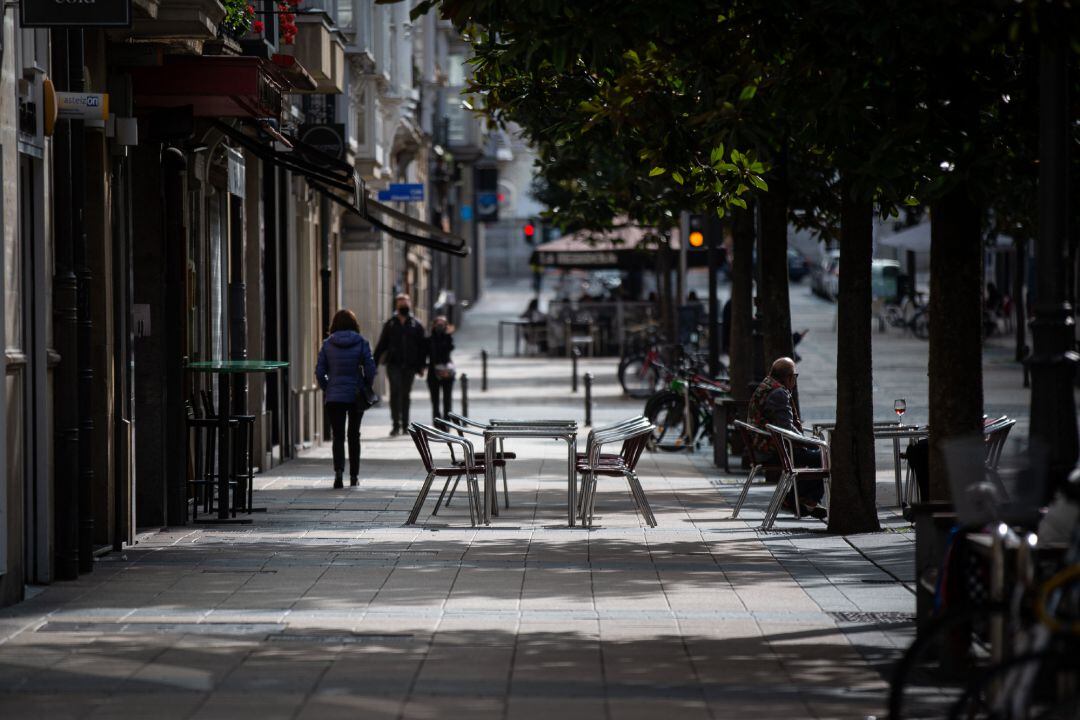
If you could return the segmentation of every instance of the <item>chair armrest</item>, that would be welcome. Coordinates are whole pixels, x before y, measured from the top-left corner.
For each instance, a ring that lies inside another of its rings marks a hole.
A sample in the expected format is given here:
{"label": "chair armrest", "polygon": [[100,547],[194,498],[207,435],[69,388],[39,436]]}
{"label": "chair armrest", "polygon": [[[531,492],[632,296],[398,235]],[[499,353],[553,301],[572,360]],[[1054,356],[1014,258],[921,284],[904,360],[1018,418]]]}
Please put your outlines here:
{"label": "chair armrest", "polygon": [[769,424],[765,427],[770,431],[793,443],[822,448],[827,449],[830,444],[821,439],[798,434],[771,424]]}
{"label": "chair armrest", "polygon": [[446,417],[448,417],[459,425],[475,427],[476,428],[485,429],[489,426],[461,415],[453,413],[447,413]]}
{"label": "chair armrest", "polygon": [[470,434],[471,435],[483,437],[483,431],[474,429],[445,420],[439,418],[439,423],[446,427],[458,432]]}

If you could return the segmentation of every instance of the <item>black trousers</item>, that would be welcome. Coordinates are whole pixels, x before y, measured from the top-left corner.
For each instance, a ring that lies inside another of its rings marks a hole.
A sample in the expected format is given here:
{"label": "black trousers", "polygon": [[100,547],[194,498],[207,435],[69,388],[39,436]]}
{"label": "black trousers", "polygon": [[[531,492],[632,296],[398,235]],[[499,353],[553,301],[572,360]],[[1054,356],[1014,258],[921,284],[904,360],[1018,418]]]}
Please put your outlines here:
{"label": "black trousers", "polygon": [[[445,418],[452,410],[452,390],[454,382],[454,378],[450,377],[443,379],[438,378],[434,372],[429,369],[427,378],[427,382],[431,398],[433,418]],[[440,406],[440,394],[442,402]]]}
{"label": "black trousers", "polygon": [[410,395],[415,377],[415,371],[401,366],[387,366],[387,374],[390,386],[390,407],[393,426],[405,430],[409,424]]}
{"label": "black trousers", "polygon": [[[820,449],[793,445],[793,465],[798,468],[820,467],[821,463]],[[805,479],[799,481],[798,488],[800,502],[810,501],[818,504],[824,496],[824,481],[820,479]],[[762,461],[768,464],[779,464],[780,460],[773,451],[763,456]],[[794,503],[794,488],[784,500],[788,503]]]}
{"label": "black trousers", "polygon": [[332,448],[334,468],[335,472],[343,472],[345,463],[345,444],[347,439],[348,447],[350,477],[356,477],[359,473],[360,451],[360,428],[364,412],[355,403],[327,402],[325,405],[332,432]]}

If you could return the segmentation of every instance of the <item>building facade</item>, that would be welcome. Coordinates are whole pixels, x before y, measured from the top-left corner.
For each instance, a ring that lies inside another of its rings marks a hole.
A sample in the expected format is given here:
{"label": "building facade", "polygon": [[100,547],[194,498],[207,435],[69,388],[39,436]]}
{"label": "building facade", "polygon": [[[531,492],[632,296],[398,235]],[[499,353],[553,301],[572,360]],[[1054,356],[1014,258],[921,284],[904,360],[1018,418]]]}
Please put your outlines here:
{"label": "building facade", "polygon": [[[134,0],[130,27],[25,28],[16,3],[4,6],[0,74],[0,173],[4,254],[0,314],[4,318],[6,381],[1,387],[4,473],[0,474],[0,606],[21,600],[27,587],[92,572],[94,557],[133,542],[137,528],[191,523],[193,453],[188,418],[211,417],[223,409],[250,418],[252,463],[259,471],[289,459],[327,435],[313,363],[332,314],[342,306],[354,309],[372,343],[398,292],[410,293],[422,321],[481,293],[456,235],[475,253],[476,229],[467,225],[468,183],[453,150],[480,155],[480,125],[470,116],[475,147],[448,142],[446,108],[453,105],[452,30],[431,16],[411,23],[406,4],[376,5],[373,0],[309,0],[301,13],[291,3],[251,0],[252,14],[239,29],[229,25],[235,0]],[[251,360],[288,360],[286,370],[237,376],[227,409],[215,375],[191,371],[191,362]],[[57,119],[54,110],[69,94],[107,100],[107,112]],[[406,184],[422,186],[422,199],[379,204],[378,192]]]}

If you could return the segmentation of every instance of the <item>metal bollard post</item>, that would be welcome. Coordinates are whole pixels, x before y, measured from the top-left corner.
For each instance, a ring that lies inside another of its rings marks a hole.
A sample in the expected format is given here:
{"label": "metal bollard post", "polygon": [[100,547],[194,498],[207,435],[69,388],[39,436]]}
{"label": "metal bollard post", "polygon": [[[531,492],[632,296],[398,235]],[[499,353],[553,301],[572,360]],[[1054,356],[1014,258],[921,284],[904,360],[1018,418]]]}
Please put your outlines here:
{"label": "metal bollard post", "polygon": [[585,416],[584,425],[592,427],[592,389],[593,375],[590,373],[585,373],[583,378],[584,382],[585,402]]}
{"label": "metal bollard post", "polygon": [[579,348],[575,347],[571,349],[572,377],[572,393],[576,393],[578,390],[578,359],[581,353]]}
{"label": "metal bollard post", "polygon": [[468,374],[462,373],[460,381],[461,385],[461,411],[463,416],[468,417],[469,412],[468,407]]}
{"label": "metal bollard post", "polygon": [[481,390],[485,393],[488,389],[488,354],[486,350],[481,350],[482,372],[482,377]]}

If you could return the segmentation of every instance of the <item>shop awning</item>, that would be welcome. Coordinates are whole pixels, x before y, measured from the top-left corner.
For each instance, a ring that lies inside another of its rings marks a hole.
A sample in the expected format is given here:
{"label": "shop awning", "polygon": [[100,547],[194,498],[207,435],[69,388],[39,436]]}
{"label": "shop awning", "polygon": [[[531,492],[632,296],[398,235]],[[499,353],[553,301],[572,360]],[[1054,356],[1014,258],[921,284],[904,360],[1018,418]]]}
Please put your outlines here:
{"label": "shop awning", "polygon": [[470,252],[465,241],[434,226],[414,218],[367,197],[362,180],[351,165],[295,138],[281,135],[269,125],[260,125],[260,130],[291,149],[281,150],[222,121],[214,121],[214,126],[232,140],[263,160],[303,176],[314,189],[389,235],[410,244],[416,244],[438,251],[464,257]]}
{"label": "shop awning", "polygon": [[[635,226],[627,226],[603,233],[582,230],[538,246],[531,256],[530,263],[537,266],[561,269],[610,269],[629,270],[655,268],[657,251],[663,246],[655,240],[658,233],[655,229]],[[677,241],[669,240],[668,246],[673,252],[678,250]],[[694,251],[688,255],[692,259],[705,253]]]}

